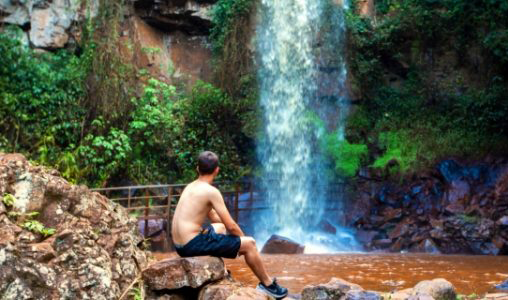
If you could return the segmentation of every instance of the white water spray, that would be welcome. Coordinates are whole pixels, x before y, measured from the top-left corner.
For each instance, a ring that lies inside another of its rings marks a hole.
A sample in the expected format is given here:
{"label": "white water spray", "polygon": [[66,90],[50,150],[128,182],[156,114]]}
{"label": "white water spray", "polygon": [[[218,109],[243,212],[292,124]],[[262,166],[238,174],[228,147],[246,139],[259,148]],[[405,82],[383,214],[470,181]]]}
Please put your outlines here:
{"label": "white water spray", "polygon": [[[266,240],[270,234],[275,233],[291,238],[306,245],[307,252],[327,252],[352,250],[354,239],[346,232],[341,230],[334,236],[320,232],[319,225],[325,215],[327,204],[342,199],[329,199],[329,187],[326,163],[320,149],[319,138],[328,131],[332,131],[342,137],[345,117],[347,112],[347,94],[344,87],[347,76],[343,52],[344,30],[344,21],[343,10],[346,4],[338,4],[331,0],[262,0],[256,40],[259,66],[258,77],[260,85],[260,104],[263,110],[264,122],[263,133],[258,145],[258,156],[263,168],[263,186],[267,203],[274,208],[272,214],[262,216],[256,229],[256,234],[261,241]],[[316,126],[316,120],[325,120],[323,126]]]}

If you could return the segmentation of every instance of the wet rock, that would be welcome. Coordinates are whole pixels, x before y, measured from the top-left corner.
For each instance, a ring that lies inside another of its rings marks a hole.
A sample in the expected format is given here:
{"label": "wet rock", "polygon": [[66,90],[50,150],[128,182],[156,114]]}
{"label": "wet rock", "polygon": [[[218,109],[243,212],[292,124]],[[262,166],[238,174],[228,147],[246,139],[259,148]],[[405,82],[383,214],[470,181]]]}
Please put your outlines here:
{"label": "wet rock", "polygon": [[350,292],[360,292],[364,290],[358,285],[351,283],[339,278],[332,278],[328,283],[324,284],[314,285],[310,285],[303,288],[302,295],[302,300],[333,300],[346,299],[342,297],[344,297]]}
{"label": "wet rock", "polygon": [[456,300],[456,294],[454,286],[448,281],[439,277],[438,279],[429,280],[421,281],[414,287],[411,295],[413,296],[424,295],[428,295],[432,297],[437,300]]}
{"label": "wet rock", "polygon": [[370,244],[376,235],[378,235],[378,232],[376,231],[370,231],[362,230],[358,230],[356,234],[356,240],[363,244]]}
{"label": "wet rock", "polygon": [[336,227],[331,224],[331,223],[326,220],[322,220],[318,225],[319,228],[324,232],[329,233],[335,235],[337,231]]}
{"label": "wet rock", "polygon": [[304,252],[305,246],[298,243],[288,238],[277,235],[272,235],[263,247],[261,252],[267,254],[300,254]]}
{"label": "wet rock", "polygon": [[412,252],[426,253],[433,254],[441,254],[441,252],[439,248],[433,240],[429,238],[424,240],[417,245],[418,246],[411,248]]}
{"label": "wet rock", "polygon": [[505,281],[497,285],[495,285],[495,288],[499,290],[503,290],[504,292],[504,290],[508,291],[508,280],[505,280]]}
{"label": "wet rock", "polygon": [[152,290],[174,290],[186,287],[198,288],[207,283],[219,280],[226,276],[226,271],[222,259],[214,257],[205,256],[201,257],[177,258],[164,260],[153,264],[143,271],[142,275],[145,282]]}
{"label": "wet rock", "polygon": [[260,300],[269,300],[273,298],[253,288],[243,286],[243,285],[230,279],[225,279],[218,282],[207,285],[201,289],[198,299],[201,300],[224,300],[222,299],[233,300],[249,299]]}

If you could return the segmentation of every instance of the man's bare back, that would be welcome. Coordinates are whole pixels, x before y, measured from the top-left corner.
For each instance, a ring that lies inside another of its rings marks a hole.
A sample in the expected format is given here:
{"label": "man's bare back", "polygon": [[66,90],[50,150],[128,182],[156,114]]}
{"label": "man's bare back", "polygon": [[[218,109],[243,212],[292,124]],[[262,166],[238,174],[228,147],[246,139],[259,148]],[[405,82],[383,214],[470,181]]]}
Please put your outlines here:
{"label": "man's bare back", "polygon": [[[206,151],[200,154],[198,160],[198,168],[199,178],[186,186],[180,198],[172,219],[172,236],[177,253],[183,257],[208,255],[229,258],[235,258],[239,255],[243,255],[248,265],[260,281],[257,288],[277,299],[283,298],[287,295],[288,291],[277,284],[275,279],[271,279],[266,271],[256,246],[255,240],[251,237],[246,237],[227,209],[220,191],[211,184],[219,172],[218,156],[212,152]],[[206,229],[202,227],[207,217],[212,222]]]}
{"label": "man's bare back", "polygon": [[202,231],[202,226],[208,216],[213,223],[223,223],[227,229],[229,228],[236,232],[238,236],[243,236],[243,233],[232,219],[226,207],[219,191],[215,187],[204,181],[198,179],[187,185],[182,193],[173,217],[172,228],[173,241],[177,244],[181,245],[185,245]]}

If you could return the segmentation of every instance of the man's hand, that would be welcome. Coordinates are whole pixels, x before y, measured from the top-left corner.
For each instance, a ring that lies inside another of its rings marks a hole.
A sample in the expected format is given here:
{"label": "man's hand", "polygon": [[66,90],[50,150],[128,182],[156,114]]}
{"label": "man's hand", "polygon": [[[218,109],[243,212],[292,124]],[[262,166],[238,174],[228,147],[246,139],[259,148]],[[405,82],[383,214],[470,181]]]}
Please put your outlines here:
{"label": "man's hand", "polygon": [[212,211],[218,216],[220,220],[225,226],[228,232],[233,235],[240,236],[244,236],[243,232],[236,222],[232,218],[225,204],[222,196],[219,190],[214,188],[214,192],[210,194],[211,196],[210,200],[213,208],[208,215],[211,221],[216,222],[212,218],[214,217]]}

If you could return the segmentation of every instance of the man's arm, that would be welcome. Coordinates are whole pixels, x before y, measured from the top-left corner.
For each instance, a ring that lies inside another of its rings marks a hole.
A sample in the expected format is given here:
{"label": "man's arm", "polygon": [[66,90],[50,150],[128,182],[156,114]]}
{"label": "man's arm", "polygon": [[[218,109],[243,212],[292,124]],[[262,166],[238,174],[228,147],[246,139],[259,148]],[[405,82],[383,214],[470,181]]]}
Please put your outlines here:
{"label": "man's arm", "polygon": [[232,218],[225,204],[222,196],[219,190],[213,188],[213,192],[211,192],[210,200],[213,208],[226,228],[229,233],[238,236],[244,236],[243,232],[236,222]]}
{"label": "man's arm", "polygon": [[212,208],[208,214],[208,217],[212,224],[213,223],[222,223],[222,221],[221,219],[215,210]]}

